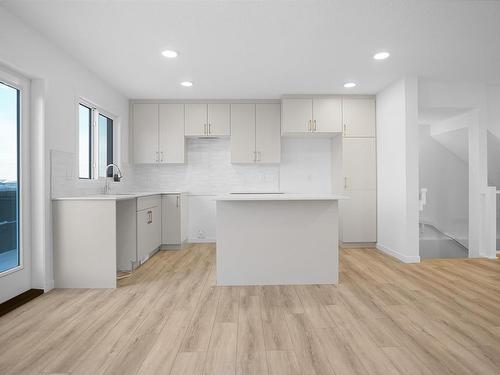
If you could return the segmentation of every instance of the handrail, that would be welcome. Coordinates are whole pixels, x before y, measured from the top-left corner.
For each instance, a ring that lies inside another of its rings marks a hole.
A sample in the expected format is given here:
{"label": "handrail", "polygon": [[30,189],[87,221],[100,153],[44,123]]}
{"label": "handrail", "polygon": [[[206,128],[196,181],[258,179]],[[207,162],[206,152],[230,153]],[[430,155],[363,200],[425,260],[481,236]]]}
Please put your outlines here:
{"label": "handrail", "polygon": [[435,226],[433,224],[425,223],[420,222],[419,224],[421,224],[424,226],[426,225],[431,227],[433,228],[447,238],[453,241],[463,248],[464,248],[468,253],[469,249],[455,238],[443,232]]}

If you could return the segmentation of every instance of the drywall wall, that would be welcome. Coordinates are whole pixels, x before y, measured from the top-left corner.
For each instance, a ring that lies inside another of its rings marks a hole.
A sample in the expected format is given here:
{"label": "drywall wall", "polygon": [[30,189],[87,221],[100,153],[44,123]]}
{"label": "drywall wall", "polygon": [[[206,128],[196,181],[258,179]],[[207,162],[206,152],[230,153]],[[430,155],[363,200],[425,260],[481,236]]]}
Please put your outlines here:
{"label": "drywall wall", "polygon": [[79,98],[83,98],[116,116],[115,124],[118,130],[117,135],[119,139],[116,156],[118,160],[127,160],[128,126],[128,100],[98,77],[77,62],[34,30],[0,6],[0,64],[16,71],[35,82],[36,102],[42,107],[37,109],[37,126],[43,126],[45,135],[44,144],[39,145],[39,154],[32,157],[44,161],[33,165],[32,175],[38,176],[39,181],[32,187],[43,191],[44,203],[37,207],[36,215],[32,217],[34,227],[44,228],[39,237],[44,242],[33,241],[34,258],[40,263],[32,268],[38,273],[33,275],[32,287],[49,289],[53,286],[52,257],[52,235],[50,205],[50,150],[56,150],[77,153],[77,103]]}
{"label": "drywall wall", "polygon": [[409,76],[394,83],[377,94],[376,104],[377,120],[377,234],[378,241],[376,245],[379,249],[392,255],[405,262],[416,262],[420,261],[418,249],[418,133],[417,118],[418,114],[417,89],[417,79]]}
{"label": "drywall wall", "polygon": [[[420,214],[420,222],[432,224],[441,231],[455,238],[467,247],[468,239],[468,163],[431,136],[430,125],[419,125],[419,182],[420,188],[427,188],[427,202]],[[467,142],[467,134],[460,130],[451,131],[459,137],[466,139],[462,142]]]}

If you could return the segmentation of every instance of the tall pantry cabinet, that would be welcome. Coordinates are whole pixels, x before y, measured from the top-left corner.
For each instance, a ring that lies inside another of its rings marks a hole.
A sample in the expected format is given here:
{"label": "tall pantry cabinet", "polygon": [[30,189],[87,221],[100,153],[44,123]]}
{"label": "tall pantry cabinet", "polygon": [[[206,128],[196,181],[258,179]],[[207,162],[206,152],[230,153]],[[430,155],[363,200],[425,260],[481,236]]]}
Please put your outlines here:
{"label": "tall pantry cabinet", "polygon": [[343,132],[342,153],[344,180],[344,191],[351,199],[341,201],[341,237],[343,243],[376,243],[376,163],[375,100],[371,98],[359,98],[343,98]]}

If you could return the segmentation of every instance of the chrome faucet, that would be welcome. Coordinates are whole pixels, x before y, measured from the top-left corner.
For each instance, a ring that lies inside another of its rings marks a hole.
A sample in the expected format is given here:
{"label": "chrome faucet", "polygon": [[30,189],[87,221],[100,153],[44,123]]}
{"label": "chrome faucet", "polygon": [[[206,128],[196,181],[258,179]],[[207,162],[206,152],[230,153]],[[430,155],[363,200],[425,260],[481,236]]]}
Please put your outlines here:
{"label": "chrome faucet", "polygon": [[120,182],[123,177],[122,173],[120,169],[116,164],[112,163],[106,166],[105,171],[105,179],[104,194],[109,194],[111,188],[109,183],[109,179],[107,176],[107,172],[110,167],[112,168],[115,167],[119,173],[113,174],[113,178],[112,176],[114,182]]}

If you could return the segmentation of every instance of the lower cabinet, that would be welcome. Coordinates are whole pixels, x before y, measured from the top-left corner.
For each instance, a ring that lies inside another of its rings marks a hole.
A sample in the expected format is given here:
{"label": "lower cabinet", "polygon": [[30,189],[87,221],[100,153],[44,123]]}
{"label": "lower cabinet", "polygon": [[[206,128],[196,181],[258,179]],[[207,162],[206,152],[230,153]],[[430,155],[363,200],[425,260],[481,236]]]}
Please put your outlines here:
{"label": "lower cabinet", "polygon": [[161,224],[162,220],[161,213],[161,195],[141,198],[137,198],[137,257],[139,262],[143,262],[149,258],[150,254],[160,247],[161,243]]}
{"label": "lower cabinet", "polygon": [[369,243],[376,242],[376,189],[358,190],[347,191],[346,194],[351,198],[341,201],[342,232],[342,242],[347,243]]}
{"label": "lower cabinet", "polygon": [[162,197],[162,231],[161,229],[162,244],[168,247],[178,247],[187,240],[187,200],[184,194],[164,194]]}

